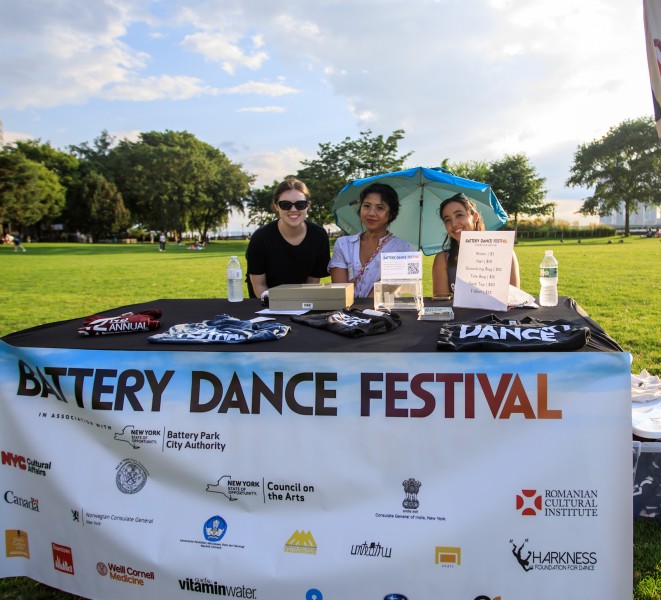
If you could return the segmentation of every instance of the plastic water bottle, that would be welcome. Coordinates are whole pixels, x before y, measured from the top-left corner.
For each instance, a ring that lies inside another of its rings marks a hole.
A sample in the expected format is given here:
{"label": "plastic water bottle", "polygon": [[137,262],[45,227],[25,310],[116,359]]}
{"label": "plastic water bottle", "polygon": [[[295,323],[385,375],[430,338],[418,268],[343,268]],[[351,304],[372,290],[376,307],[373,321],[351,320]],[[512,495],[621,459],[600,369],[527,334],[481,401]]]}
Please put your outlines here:
{"label": "plastic water bottle", "polygon": [[227,278],[228,300],[230,302],[239,302],[243,300],[243,279],[241,266],[236,256],[231,256],[231,257],[227,265]]}
{"label": "plastic water bottle", "polygon": [[539,305],[551,307],[558,305],[558,261],[554,256],[552,250],[546,250],[544,258],[540,265],[540,282]]}

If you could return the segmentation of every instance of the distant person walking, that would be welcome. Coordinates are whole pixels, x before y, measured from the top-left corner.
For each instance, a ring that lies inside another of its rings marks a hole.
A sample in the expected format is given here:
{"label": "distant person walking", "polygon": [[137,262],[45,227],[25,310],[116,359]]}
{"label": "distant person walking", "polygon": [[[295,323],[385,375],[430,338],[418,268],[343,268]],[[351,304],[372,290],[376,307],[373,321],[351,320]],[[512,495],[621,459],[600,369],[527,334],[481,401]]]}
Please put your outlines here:
{"label": "distant person walking", "polygon": [[161,252],[165,251],[165,249],[166,237],[164,233],[159,234],[159,251]]}
{"label": "distant person walking", "polygon": [[23,248],[22,241],[20,235],[17,234],[13,236],[14,250],[15,254],[20,248],[25,254],[26,250],[24,246]]}

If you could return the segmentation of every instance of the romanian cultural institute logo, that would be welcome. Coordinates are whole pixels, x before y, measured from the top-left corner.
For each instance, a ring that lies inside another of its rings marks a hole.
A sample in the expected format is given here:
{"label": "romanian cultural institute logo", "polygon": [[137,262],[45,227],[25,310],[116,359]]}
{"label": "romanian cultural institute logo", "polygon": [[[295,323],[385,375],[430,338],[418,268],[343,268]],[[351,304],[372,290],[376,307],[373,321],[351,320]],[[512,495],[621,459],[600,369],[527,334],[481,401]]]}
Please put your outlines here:
{"label": "romanian cultural institute logo", "polygon": [[134,494],[142,490],[146,483],[148,478],[148,472],[141,463],[133,459],[127,458],[122,461],[116,468],[116,484],[118,489],[125,494]]}
{"label": "romanian cultural institute logo", "polygon": [[522,516],[537,516],[567,518],[592,518],[598,516],[598,491],[594,489],[546,489],[542,490],[530,489],[522,489],[520,494],[516,494],[516,508]]}

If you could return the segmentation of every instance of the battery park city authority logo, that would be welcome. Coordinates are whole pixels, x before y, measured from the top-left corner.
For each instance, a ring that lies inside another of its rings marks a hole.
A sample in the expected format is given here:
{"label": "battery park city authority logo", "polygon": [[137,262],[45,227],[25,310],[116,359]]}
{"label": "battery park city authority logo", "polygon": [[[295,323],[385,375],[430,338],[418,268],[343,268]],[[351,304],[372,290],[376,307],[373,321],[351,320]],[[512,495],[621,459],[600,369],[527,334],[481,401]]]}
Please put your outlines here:
{"label": "battery park city authority logo", "polygon": [[594,489],[522,489],[516,496],[515,505],[516,509],[522,516],[531,517],[539,516],[561,518],[593,518],[598,516],[598,490]]}
{"label": "battery park city authority logo", "polygon": [[149,474],[145,467],[139,461],[128,458],[122,461],[116,468],[116,484],[118,489],[125,494],[134,494],[142,490],[147,481]]}

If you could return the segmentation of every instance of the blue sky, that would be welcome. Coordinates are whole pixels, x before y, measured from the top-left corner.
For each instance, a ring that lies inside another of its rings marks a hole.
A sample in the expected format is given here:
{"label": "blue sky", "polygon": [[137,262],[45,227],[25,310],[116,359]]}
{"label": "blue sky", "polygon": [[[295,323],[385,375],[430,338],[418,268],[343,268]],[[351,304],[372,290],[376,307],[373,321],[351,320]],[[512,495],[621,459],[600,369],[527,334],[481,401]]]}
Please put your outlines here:
{"label": "blue sky", "polygon": [[645,51],[642,2],[625,0],[331,0],[217,0],[199,1],[147,0],[27,0],[20,2],[0,1],[0,112],[6,142],[35,137],[61,148],[95,139],[104,128],[116,136],[135,139],[141,130],[186,130],[221,150],[256,176],[260,187],[298,169],[302,159],[315,157],[319,143],[335,143],[369,129],[384,136],[399,128],[406,131],[401,152],[414,151],[408,166],[436,166],[443,160],[496,160],[508,153],[525,152],[547,182],[548,199],[559,203],[556,215],[569,220],[587,191],[563,187],[578,144],[600,137],[620,121],[653,113]]}

